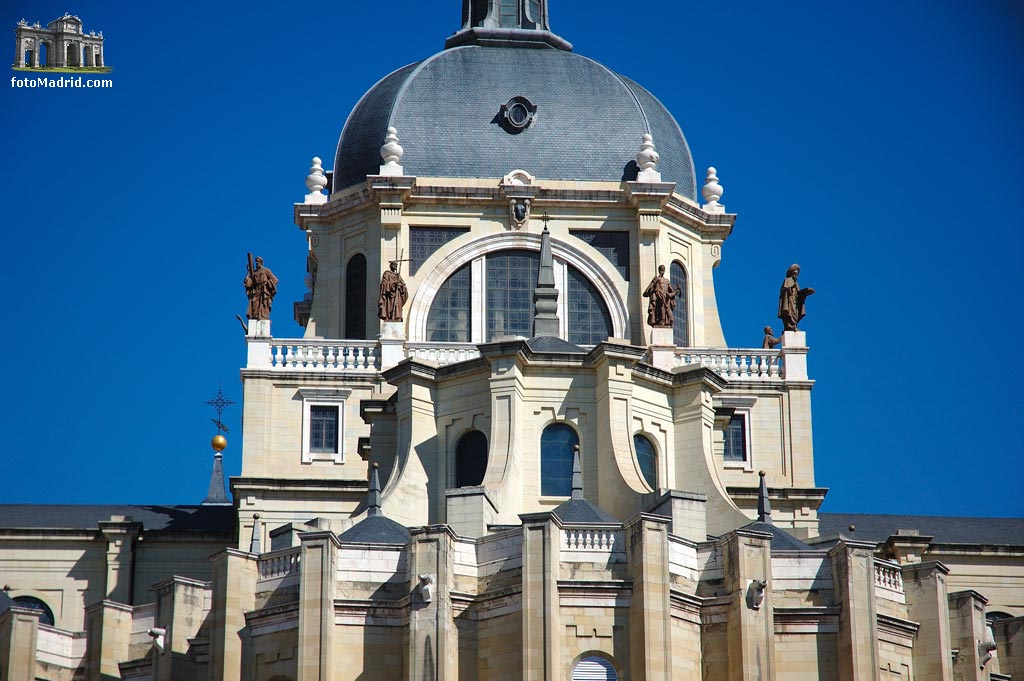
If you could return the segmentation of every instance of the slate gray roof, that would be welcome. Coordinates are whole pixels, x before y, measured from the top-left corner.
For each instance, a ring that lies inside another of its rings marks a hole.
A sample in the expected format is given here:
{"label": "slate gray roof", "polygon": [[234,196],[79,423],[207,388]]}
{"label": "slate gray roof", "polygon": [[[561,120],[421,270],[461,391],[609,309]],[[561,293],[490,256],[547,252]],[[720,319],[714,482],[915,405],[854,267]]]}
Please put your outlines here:
{"label": "slate gray roof", "polygon": [[570,499],[554,509],[552,513],[565,523],[577,523],[581,524],[600,523],[621,524],[619,520],[585,499]]}
{"label": "slate gray roof", "polygon": [[[381,147],[388,127],[395,126],[405,153],[401,160],[406,176],[499,177],[520,168],[542,179],[596,180],[616,181],[636,179],[635,159],[644,133],[652,133],[660,159],[657,168],[665,182],[675,182],[677,193],[696,200],[696,180],[690,151],[680,127],[663,105],[644,88],[586,57],[555,49],[523,49],[472,45],[449,49],[392,73],[373,86],[356,105],[342,130],[333,171],[334,191],[364,182],[367,175],[379,173]],[[538,108],[532,126],[517,134],[508,133],[497,122],[501,106],[517,95],[525,97]]]}
{"label": "slate gray roof", "polygon": [[108,521],[112,515],[131,516],[132,521],[142,523],[145,531],[198,531],[232,533],[235,521],[235,508],[228,506],[94,505],[60,505],[8,504],[0,506],[0,529],[71,529],[88,530],[97,529],[99,521]]}
{"label": "slate gray roof", "polygon": [[403,545],[409,543],[411,536],[409,530],[401,524],[382,515],[374,515],[364,519],[339,535],[339,540],[343,542],[391,544]]}
{"label": "slate gray roof", "polygon": [[586,354],[587,351],[574,344],[560,338],[552,336],[537,336],[526,341],[527,346],[534,352],[548,352],[578,354]]}
{"label": "slate gray roof", "polygon": [[[865,541],[884,542],[898,530],[917,530],[923,535],[932,536],[935,543],[1024,545],[1024,518],[987,518],[899,515],[840,513],[819,513],[819,534],[824,537],[842,534],[851,538]],[[848,526],[855,525],[856,531],[850,534]]]}
{"label": "slate gray roof", "polygon": [[785,531],[769,523],[757,521],[744,525],[741,529],[758,531],[772,534],[771,545],[772,551],[811,551],[816,549],[791,535]]}

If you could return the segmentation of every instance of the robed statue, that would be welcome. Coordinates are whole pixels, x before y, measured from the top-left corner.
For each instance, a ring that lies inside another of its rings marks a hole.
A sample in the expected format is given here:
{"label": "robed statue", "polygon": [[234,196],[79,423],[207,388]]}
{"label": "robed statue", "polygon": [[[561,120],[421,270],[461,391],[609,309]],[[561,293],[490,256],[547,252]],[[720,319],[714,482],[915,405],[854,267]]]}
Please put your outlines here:
{"label": "robed statue", "polygon": [[247,312],[247,318],[251,320],[269,320],[272,303],[277,291],[278,278],[268,268],[264,267],[262,258],[256,257],[254,267],[251,252],[248,257],[248,271],[243,283],[249,300]]}
{"label": "robed statue", "polygon": [[762,349],[775,349],[779,344],[781,340],[773,335],[773,330],[771,326],[766,326],[763,328],[764,336],[762,343]]}
{"label": "robed statue", "polygon": [[398,271],[399,266],[397,261],[391,261],[388,270],[383,273],[380,284],[380,293],[378,303],[378,318],[384,321],[403,321],[403,308],[408,298],[408,293],[406,285]]}
{"label": "robed statue", "polygon": [[676,305],[676,297],[679,291],[672,286],[670,280],[664,276],[665,272],[665,266],[661,265],[658,270],[658,275],[654,277],[645,290],[643,296],[649,298],[647,324],[652,327],[672,327],[674,320],[674,309]]}
{"label": "robed statue", "polygon": [[815,288],[800,288],[798,284],[798,277],[800,273],[800,268],[798,264],[792,264],[787,271],[786,277],[780,289],[778,311],[778,318],[783,321],[785,331],[796,331],[798,323],[805,317],[806,311],[805,302],[807,297],[815,293]]}

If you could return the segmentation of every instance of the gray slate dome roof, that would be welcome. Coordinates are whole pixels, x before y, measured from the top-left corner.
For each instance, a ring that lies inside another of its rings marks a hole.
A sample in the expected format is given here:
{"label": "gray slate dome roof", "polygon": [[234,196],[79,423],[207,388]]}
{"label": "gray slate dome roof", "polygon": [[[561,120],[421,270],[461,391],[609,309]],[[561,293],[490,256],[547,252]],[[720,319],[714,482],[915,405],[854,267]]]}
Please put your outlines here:
{"label": "gray slate dome roof", "polygon": [[[379,173],[380,151],[388,127],[395,127],[405,152],[400,162],[406,175],[450,177],[501,177],[513,169],[522,169],[542,179],[621,181],[636,179],[635,159],[645,132],[652,134],[660,159],[657,168],[665,182],[675,182],[677,193],[696,200],[695,174],[689,149],[679,125],[661,103],[644,88],[588,58],[561,50],[470,45],[448,49],[422,61],[399,69],[378,82],[361,99],[348,118],[339,141],[334,168],[333,186],[336,191],[365,181],[367,175]],[[501,106],[514,97],[526,97],[537,109],[532,125],[516,135],[499,125]]]}

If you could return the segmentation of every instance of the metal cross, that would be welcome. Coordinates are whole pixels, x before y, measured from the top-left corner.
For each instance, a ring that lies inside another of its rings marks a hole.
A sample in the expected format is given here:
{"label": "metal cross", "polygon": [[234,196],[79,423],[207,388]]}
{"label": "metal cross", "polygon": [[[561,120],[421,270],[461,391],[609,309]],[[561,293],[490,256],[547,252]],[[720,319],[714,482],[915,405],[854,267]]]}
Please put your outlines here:
{"label": "metal cross", "polygon": [[222,390],[222,382],[218,389],[218,393],[214,398],[204,403],[214,408],[217,413],[217,418],[211,420],[217,428],[219,433],[229,433],[228,427],[221,422],[222,414],[226,407],[235,404],[235,402],[225,397]]}

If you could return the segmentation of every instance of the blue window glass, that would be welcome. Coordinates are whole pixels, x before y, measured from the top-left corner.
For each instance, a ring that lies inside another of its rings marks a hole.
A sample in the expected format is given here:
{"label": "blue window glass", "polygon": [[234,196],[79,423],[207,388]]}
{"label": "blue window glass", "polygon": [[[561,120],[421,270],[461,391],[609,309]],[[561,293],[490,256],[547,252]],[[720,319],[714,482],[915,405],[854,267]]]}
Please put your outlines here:
{"label": "blue window glass", "polygon": [[607,308],[593,284],[574,268],[568,267],[567,311],[568,319],[568,341],[578,345],[593,345],[605,341],[611,334],[612,328],[610,315]]}
{"label": "blue window glass", "polygon": [[489,342],[503,335],[532,337],[533,305],[533,292],[537,284],[539,265],[539,252],[514,250],[497,252],[486,257],[486,337]]}
{"label": "blue window glass", "polygon": [[746,441],[746,420],[742,416],[734,415],[725,430],[724,435],[725,448],[724,449],[724,460],[736,462],[744,462],[747,460]]}
{"label": "blue window glass", "polygon": [[349,260],[346,270],[345,313],[345,339],[363,339],[366,334],[366,282],[367,262],[365,256],[357,254]]}
{"label": "blue window glass", "polygon": [[440,288],[431,305],[427,321],[427,339],[432,342],[469,342],[471,327],[471,278],[470,265],[467,264],[455,272]]}
{"label": "blue window glass", "polygon": [[517,26],[518,18],[517,5],[519,0],[500,0],[499,15],[499,25],[502,27],[513,28]]}
{"label": "blue window glass", "polygon": [[450,228],[414,227],[409,229],[410,249],[409,275],[415,275],[424,262],[439,249],[449,242],[468,232],[468,228]]}
{"label": "blue window glass", "polygon": [[674,344],[678,347],[689,347],[688,320],[687,313],[688,307],[687,300],[687,276],[685,270],[679,262],[672,262],[670,268],[670,282],[672,287],[677,293],[675,300],[673,331]]}
{"label": "blue window glass", "polygon": [[637,434],[633,437],[636,454],[639,467],[644,478],[648,485],[653,489],[657,489],[657,462],[655,449],[652,443],[643,435]]}
{"label": "blue window glass", "polygon": [[541,437],[541,494],[547,496],[570,496],[572,488],[572,476],[573,448],[579,444],[578,436],[572,428],[564,424],[553,424],[545,428]]}
{"label": "blue window glass", "polygon": [[630,263],[629,233],[624,231],[576,230],[570,230],[571,235],[585,242],[604,255],[626,281],[630,280],[629,261]]}
{"label": "blue window glass", "polygon": [[338,406],[310,406],[310,448],[311,452],[328,453],[336,453],[338,440]]}
{"label": "blue window glass", "polygon": [[488,444],[487,439],[483,432],[474,430],[466,434],[460,439],[456,449],[456,486],[460,487],[481,485],[486,471],[488,457]]}
{"label": "blue window glass", "polygon": [[30,596],[19,596],[12,599],[15,605],[24,608],[35,610],[39,612],[39,622],[45,625],[54,626],[55,622],[52,610],[40,599]]}

